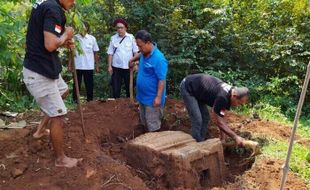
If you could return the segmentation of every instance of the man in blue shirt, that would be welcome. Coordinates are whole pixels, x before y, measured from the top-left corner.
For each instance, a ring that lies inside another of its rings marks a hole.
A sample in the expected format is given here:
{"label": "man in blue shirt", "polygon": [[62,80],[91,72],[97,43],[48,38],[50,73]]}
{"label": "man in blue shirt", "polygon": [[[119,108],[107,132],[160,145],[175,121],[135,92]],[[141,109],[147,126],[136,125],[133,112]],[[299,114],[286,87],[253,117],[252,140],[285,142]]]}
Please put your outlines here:
{"label": "man in blue shirt", "polygon": [[[151,34],[144,30],[139,30],[135,36],[137,45],[141,53],[140,57],[138,74],[136,83],[137,93],[136,97],[140,105],[140,120],[143,125],[147,127],[149,131],[156,131],[160,129],[161,124],[161,120],[163,113],[163,108],[165,103],[166,89],[166,79],[168,68],[168,62],[163,54],[152,41]],[[130,65],[132,68],[132,62],[135,57],[130,61]]]}

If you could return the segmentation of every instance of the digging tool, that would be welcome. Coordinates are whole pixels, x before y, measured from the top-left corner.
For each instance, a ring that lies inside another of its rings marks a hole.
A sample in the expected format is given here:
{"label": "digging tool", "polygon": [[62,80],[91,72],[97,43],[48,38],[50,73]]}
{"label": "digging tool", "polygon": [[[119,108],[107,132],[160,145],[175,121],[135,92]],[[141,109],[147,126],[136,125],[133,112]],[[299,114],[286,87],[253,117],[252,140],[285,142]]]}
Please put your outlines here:
{"label": "digging tool", "polygon": [[78,108],[80,115],[82,125],[81,126],[83,134],[83,135],[86,141],[86,137],[84,127],[84,120],[82,106],[80,100],[79,86],[78,83],[76,70],[75,66],[74,57],[74,53],[71,49],[70,52],[70,60],[73,72],[73,76],[75,85],[75,88],[77,100]]}
{"label": "digging tool", "polygon": [[[254,141],[249,140],[245,140],[244,142],[243,140],[243,146],[247,148],[250,148],[252,151],[251,157],[254,156],[259,155],[257,154],[261,154],[260,148],[258,143]],[[232,147],[236,146],[236,145],[235,141],[230,141],[232,142],[222,142],[223,146],[226,147]]]}
{"label": "digging tool", "polygon": [[283,167],[283,173],[280,186],[280,190],[283,190],[285,185],[289,168],[289,162],[293,145],[294,140],[297,127],[299,118],[301,113],[301,111],[304,101],[307,89],[309,83],[310,75],[310,60],[307,67],[307,70],[305,80],[303,85],[302,90],[298,104],[297,109],[294,120],[294,124],[291,132],[290,141],[287,153],[287,155],[285,163]]}
{"label": "digging tool", "polygon": [[130,70],[130,83],[129,87],[130,91],[130,102],[133,103],[134,103],[133,92],[133,74],[134,72],[132,67]]}

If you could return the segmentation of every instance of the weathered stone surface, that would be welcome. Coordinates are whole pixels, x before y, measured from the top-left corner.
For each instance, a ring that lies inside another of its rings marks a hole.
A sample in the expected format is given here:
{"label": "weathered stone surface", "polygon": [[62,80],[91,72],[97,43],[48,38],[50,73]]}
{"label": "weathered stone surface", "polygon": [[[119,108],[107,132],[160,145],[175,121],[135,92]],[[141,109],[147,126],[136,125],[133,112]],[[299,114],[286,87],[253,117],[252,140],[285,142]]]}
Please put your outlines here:
{"label": "weathered stone surface", "polygon": [[206,141],[197,143],[190,135],[180,131],[164,131],[162,132],[148,133],[138,137],[130,142],[127,147],[126,154],[128,159],[128,163],[134,167],[147,171],[149,175],[156,177],[158,179],[170,189],[174,188],[197,189],[209,187],[221,184],[224,178],[225,172],[225,168],[222,145],[219,139],[210,139]]}

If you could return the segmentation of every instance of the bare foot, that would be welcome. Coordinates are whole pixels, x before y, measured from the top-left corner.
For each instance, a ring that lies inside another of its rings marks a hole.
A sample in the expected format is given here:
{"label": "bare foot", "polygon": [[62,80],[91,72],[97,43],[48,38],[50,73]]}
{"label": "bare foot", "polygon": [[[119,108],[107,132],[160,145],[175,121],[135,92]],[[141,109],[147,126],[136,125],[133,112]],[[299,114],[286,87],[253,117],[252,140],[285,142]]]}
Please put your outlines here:
{"label": "bare foot", "polygon": [[42,138],[44,136],[49,136],[50,134],[50,130],[49,129],[45,129],[43,132],[37,131],[33,134],[33,137],[36,139]]}
{"label": "bare foot", "polygon": [[72,158],[65,156],[64,158],[60,159],[56,159],[55,164],[56,167],[64,167],[69,168],[76,167],[79,161],[80,162],[84,159],[80,158]]}

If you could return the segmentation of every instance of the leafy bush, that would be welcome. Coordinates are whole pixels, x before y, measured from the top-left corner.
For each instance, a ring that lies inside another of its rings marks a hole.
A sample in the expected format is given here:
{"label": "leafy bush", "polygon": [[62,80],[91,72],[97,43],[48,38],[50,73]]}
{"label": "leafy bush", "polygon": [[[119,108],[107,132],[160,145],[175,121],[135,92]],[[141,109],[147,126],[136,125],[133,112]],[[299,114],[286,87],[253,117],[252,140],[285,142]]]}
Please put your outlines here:
{"label": "leafy bush", "polygon": [[[68,22],[85,19],[91,24],[91,32],[97,39],[100,48],[101,64],[102,73],[95,75],[95,97],[108,97],[110,93],[110,78],[106,71],[106,51],[111,36],[115,31],[112,24],[115,17],[125,17],[129,23],[129,32],[134,34],[140,29],[146,29],[151,32],[158,46],[169,60],[169,71],[167,80],[168,96],[179,97],[179,83],[187,74],[202,72],[214,75],[234,85],[250,87],[251,93],[251,107],[264,105],[268,109],[274,108],[282,114],[292,119],[295,111],[305,74],[306,66],[310,56],[310,8],[307,0],[286,1],[288,0],[270,1],[255,0],[225,1],[212,0],[207,2],[200,0],[191,1],[159,0],[141,1],[143,0],[130,1],[124,0],[110,1],[97,0],[93,1],[85,0],[78,0],[75,12],[78,17],[72,17],[73,13],[69,14]],[[7,108],[8,96],[13,102],[24,101],[20,97],[28,95],[21,81],[21,72],[24,50],[26,26],[31,7],[30,2],[16,0],[11,2],[6,1],[0,4],[0,70],[0,89],[2,94],[0,105],[2,109],[15,109],[14,105]],[[310,118],[309,94],[307,94],[302,117]],[[21,103],[26,109],[33,104],[30,97],[28,103]],[[66,81],[72,82],[71,75],[64,72]],[[63,58],[65,64],[68,55],[64,52]]]}

